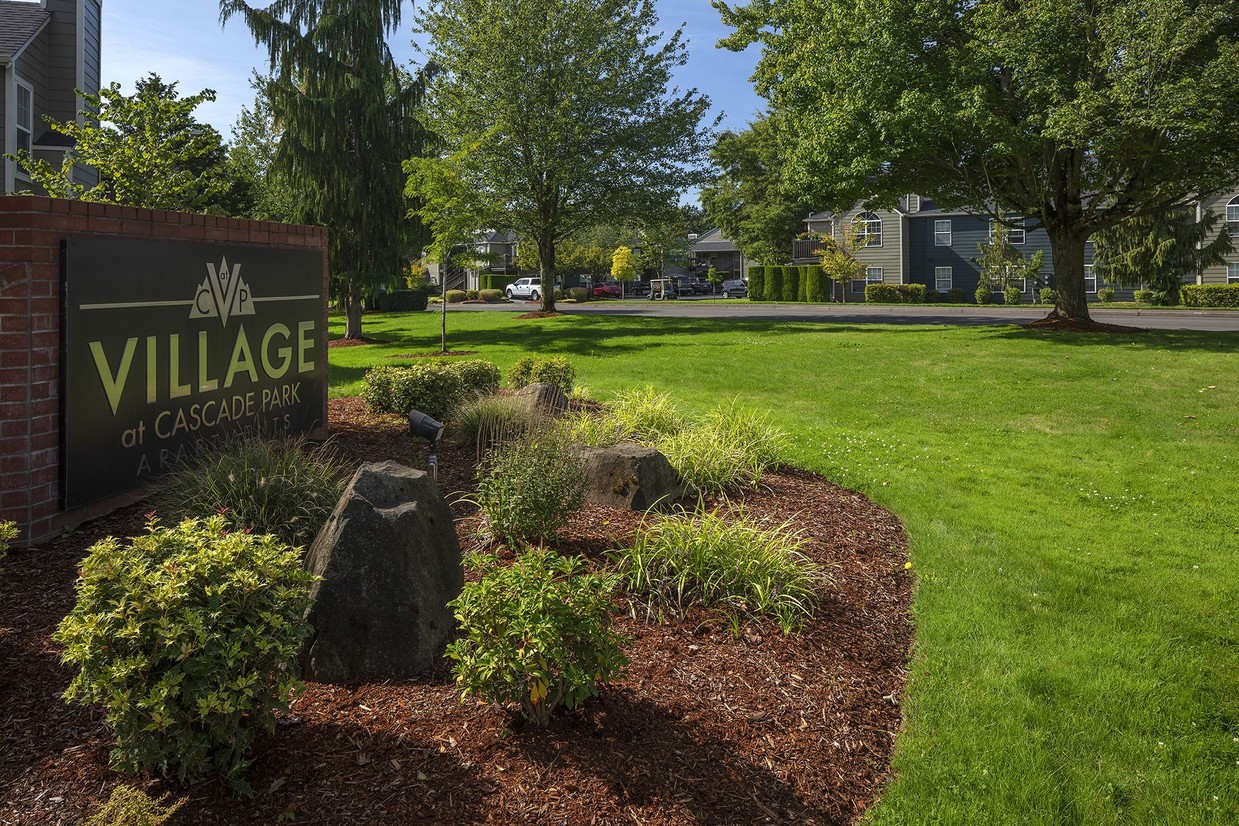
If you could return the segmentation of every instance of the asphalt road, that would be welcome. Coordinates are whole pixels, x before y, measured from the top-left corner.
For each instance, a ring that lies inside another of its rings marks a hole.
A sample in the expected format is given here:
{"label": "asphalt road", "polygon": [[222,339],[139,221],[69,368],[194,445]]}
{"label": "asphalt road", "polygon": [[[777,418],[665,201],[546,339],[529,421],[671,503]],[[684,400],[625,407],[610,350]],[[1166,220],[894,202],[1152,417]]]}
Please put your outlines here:
{"label": "asphalt road", "polygon": [[[598,300],[580,304],[561,304],[556,308],[568,313],[665,317],[813,321],[840,323],[929,324],[981,326],[1023,323],[1045,317],[1046,307],[1009,308],[1003,307],[936,307],[932,305],[825,305],[752,303],[701,298],[683,298],[671,301],[650,301],[646,299]],[[1092,318],[1100,322],[1145,328],[1213,332],[1239,332],[1239,311],[1143,310],[1104,310],[1095,306],[1090,308]],[[536,302],[517,301],[494,304],[449,304],[449,311],[528,312],[537,308]]]}

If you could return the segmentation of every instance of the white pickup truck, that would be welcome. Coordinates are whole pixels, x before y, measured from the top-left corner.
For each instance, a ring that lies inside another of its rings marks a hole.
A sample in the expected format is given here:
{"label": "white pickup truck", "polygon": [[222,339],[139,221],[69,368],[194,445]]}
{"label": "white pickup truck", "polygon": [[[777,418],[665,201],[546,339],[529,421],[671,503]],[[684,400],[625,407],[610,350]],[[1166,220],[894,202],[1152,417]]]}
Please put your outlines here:
{"label": "white pickup truck", "polygon": [[542,294],[540,277],[524,277],[517,280],[506,288],[505,292],[507,299],[518,299],[539,300]]}

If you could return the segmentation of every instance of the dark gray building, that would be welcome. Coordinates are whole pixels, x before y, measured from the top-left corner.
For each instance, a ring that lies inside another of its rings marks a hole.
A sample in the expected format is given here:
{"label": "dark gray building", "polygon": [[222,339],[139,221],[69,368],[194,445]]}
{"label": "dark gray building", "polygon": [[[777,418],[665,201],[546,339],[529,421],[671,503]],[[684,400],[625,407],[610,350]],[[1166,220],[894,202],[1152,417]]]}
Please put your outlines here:
{"label": "dark gray building", "polygon": [[[46,125],[44,115],[61,122],[79,118],[84,103],[74,90],[99,91],[100,83],[101,0],[0,0],[0,133],[4,154],[23,149],[59,167],[71,141]],[[6,193],[31,189],[30,181],[13,161],[0,160],[3,164],[2,191]],[[88,185],[96,182],[89,170],[78,168],[79,181]]]}

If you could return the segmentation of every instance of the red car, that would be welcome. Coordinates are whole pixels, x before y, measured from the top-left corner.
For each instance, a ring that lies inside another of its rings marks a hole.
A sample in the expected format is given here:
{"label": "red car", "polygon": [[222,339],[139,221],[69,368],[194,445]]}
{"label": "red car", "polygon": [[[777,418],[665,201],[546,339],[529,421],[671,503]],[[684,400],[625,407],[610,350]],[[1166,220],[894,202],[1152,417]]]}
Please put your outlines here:
{"label": "red car", "polygon": [[593,297],[598,298],[620,298],[622,293],[619,285],[607,283],[594,286],[592,293]]}

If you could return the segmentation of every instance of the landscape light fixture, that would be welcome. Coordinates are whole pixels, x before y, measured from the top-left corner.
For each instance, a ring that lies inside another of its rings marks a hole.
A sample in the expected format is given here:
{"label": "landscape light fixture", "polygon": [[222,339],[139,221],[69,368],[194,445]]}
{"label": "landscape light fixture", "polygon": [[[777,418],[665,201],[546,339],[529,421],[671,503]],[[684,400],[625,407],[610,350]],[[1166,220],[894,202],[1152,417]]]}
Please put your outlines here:
{"label": "landscape light fixture", "polygon": [[445,428],[443,424],[426,414],[411,408],[408,415],[409,423],[409,436],[423,438],[429,442],[429,465],[433,478],[437,479],[437,460],[436,451],[438,442]]}

